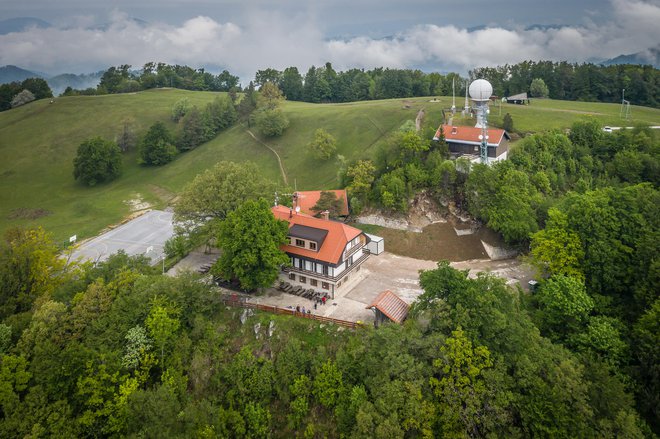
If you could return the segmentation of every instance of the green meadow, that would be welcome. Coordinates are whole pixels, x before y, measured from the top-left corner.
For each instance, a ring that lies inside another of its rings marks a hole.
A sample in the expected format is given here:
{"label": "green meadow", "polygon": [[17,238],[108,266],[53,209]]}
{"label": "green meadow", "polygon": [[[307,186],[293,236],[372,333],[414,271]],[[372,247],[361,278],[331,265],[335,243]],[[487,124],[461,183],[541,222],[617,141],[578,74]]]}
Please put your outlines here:
{"label": "green meadow", "polygon": [[[279,153],[290,186],[305,189],[336,188],[337,165],[335,160],[320,162],[307,155],[306,148],[316,129],[323,128],[337,138],[338,153],[350,160],[372,157],[391,132],[407,120],[414,120],[418,111],[424,107],[427,125],[437,126],[440,122],[442,109],[451,106],[451,98],[443,97],[437,102],[429,102],[429,98],[413,98],[340,104],[315,104],[285,101],[283,108],[290,120],[290,126],[282,137],[270,140],[256,140],[247,132],[248,128],[259,138],[256,128],[237,125],[219,134],[216,138],[192,151],[180,155],[170,164],[155,169],[138,165],[136,151],[125,153],[123,174],[115,181],[90,188],[73,181],[72,164],[78,145],[84,140],[95,135],[114,140],[122,129],[124,121],[129,119],[139,137],[156,121],[165,121],[173,131],[176,127],[170,120],[171,108],[176,101],[184,97],[200,107],[213,100],[217,93],[161,89],[131,94],[69,97],[41,100],[0,114],[0,233],[14,226],[42,226],[54,234],[56,239],[61,242],[74,233],[80,238],[91,237],[107,226],[118,223],[131,212],[131,200],[140,200],[158,208],[165,208],[181,189],[199,173],[221,160],[255,161],[265,176],[282,183],[282,177],[276,157],[263,143],[267,144]],[[544,100],[534,100],[530,106],[502,105],[501,114],[511,113],[516,131],[531,132],[554,128],[563,129],[582,117],[592,117],[607,125],[622,126],[618,105]],[[640,107],[632,107],[632,123],[660,125],[660,110]],[[497,124],[500,119],[498,102],[491,108],[491,120]]]}

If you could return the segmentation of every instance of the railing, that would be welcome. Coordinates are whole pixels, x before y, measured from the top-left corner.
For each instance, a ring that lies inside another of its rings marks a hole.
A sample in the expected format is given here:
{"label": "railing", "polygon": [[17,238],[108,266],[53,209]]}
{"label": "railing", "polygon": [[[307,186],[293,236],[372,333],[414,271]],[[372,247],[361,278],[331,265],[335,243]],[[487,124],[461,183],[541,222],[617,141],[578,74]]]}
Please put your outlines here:
{"label": "railing", "polygon": [[343,260],[347,260],[351,255],[355,253],[360,249],[364,247],[364,246],[360,244],[355,244],[357,245],[354,245],[349,249],[344,252],[344,255]]}
{"label": "railing", "polygon": [[257,309],[266,312],[283,315],[288,315],[308,319],[314,320],[325,323],[331,323],[352,329],[364,326],[360,323],[327,317],[314,314],[304,314],[291,309],[274,306],[252,303],[242,300],[239,296],[231,297],[221,296],[221,302],[228,306]]}

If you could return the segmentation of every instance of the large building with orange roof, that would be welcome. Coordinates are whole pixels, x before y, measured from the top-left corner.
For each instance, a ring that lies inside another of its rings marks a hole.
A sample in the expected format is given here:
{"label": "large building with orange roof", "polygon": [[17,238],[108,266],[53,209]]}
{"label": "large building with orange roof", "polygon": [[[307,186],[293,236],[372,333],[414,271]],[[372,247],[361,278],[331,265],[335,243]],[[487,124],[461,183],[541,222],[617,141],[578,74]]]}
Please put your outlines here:
{"label": "large building with orange roof", "polygon": [[[445,140],[448,145],[450,153],[455,156],[465,156],[474,161],[480,161],[480,150],[482,130],[481,128],[467,126],[443,125],[437,130],[434,140],[439,139],[443,134]],[[487,135],[488,137],[487,142],[488,163],[507,159],[510,136],[506,131],[496,128],[487,128]]]}
{"label": "large building with orange roof", "polygon": [[316,218],[285,206],[273,206],[272,211],[276,218],[289,222],[288,243],[280,247],[290,258],[290,267],[285,267],[279,278],[287,282],[317,291],[327,293],[332,297],[344,286],[356,278],[361,265],[369,257],[369,252],[365,249],[368,239],[364,233],[360,230],[340,222],[320,218]]}

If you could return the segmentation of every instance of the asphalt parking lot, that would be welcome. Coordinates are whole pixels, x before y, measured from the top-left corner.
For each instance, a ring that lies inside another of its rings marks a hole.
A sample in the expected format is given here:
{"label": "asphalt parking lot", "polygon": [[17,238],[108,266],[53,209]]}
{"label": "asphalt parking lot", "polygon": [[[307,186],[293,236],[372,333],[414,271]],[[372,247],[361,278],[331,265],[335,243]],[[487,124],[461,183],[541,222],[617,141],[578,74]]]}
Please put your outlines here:
{"label": "asphalt parking lot", "polygon": [[173,213],[159,210],[152,210],[109,231],[89,240],[80,243],[73,253],[73,259],[81,258],[83,260],[102,261],[118,251],[123,250],[130,256],[145,254],[151,259],[154,264],[162,260],[165,241],[174,235],[173,224]]}

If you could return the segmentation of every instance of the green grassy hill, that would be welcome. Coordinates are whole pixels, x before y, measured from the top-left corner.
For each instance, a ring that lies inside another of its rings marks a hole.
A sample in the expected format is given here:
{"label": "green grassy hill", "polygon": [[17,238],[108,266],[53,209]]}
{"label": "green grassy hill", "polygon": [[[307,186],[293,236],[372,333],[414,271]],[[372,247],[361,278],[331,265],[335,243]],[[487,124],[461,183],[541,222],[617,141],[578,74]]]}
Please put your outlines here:
{"label": "green grassy hill", "polygon": [[[44,226],[61,241],[74,234],[83,237],[92,236],[105,227],[120,221],[131,211],[130,200],[141,199],[156,207],[165,207],[175,194],[197,174],[221,160],[257,162],[266,176],[278,181],[282,180],[276,156],[260,142],[250,136],[246,126],[237,125],[196,149],[181,155],[173,162],[161,168],[148,168],[137,165],[135,151],[125,154],[123,175],[115,181],[93,188],[84,187],[73,180],[72,163],[77,147],[84,139],[98,135],[112,140],[118,135],[126,118],[131,119],[138,134],[142,134],[157,120],[166,121],[173,130],[175,125],[169,121],[171,106],[184,96],[201,107],[215,98],[216,93],[161,89],[132,94],[57,98],[52,104],[46,99],[0,114],[0,233],[12,226]],[[342,104],[316,104],[286,102],[283,107],[292,124],[282,137],[265,142],[279,153],[290,185],[296,184],[299,189],[333,188],[337,186],[335,161],[318,162],[307,155],[306,146],[317,128],[324,128],[338,139],[338,152],[349,160],[371,157],[390,132],[407,120],[414,120],[418,110],[424,107],[428,123],[434,126],[440,122],[441,109],[450,105],[451,98],[441,98],[439,103],[429,102],[427,97]],[[502,114],[511,113],[517,130],[526,131],[568,127],[575,120],[588,115],[608,125],[621,125],[618,105],[537,100],[529,106],[502,105]],[[634,107],[632,113],[635,122],[660,124],[660,110]],[[494,122],[499,118],[499,109],[497,105],[490,111]]]}

